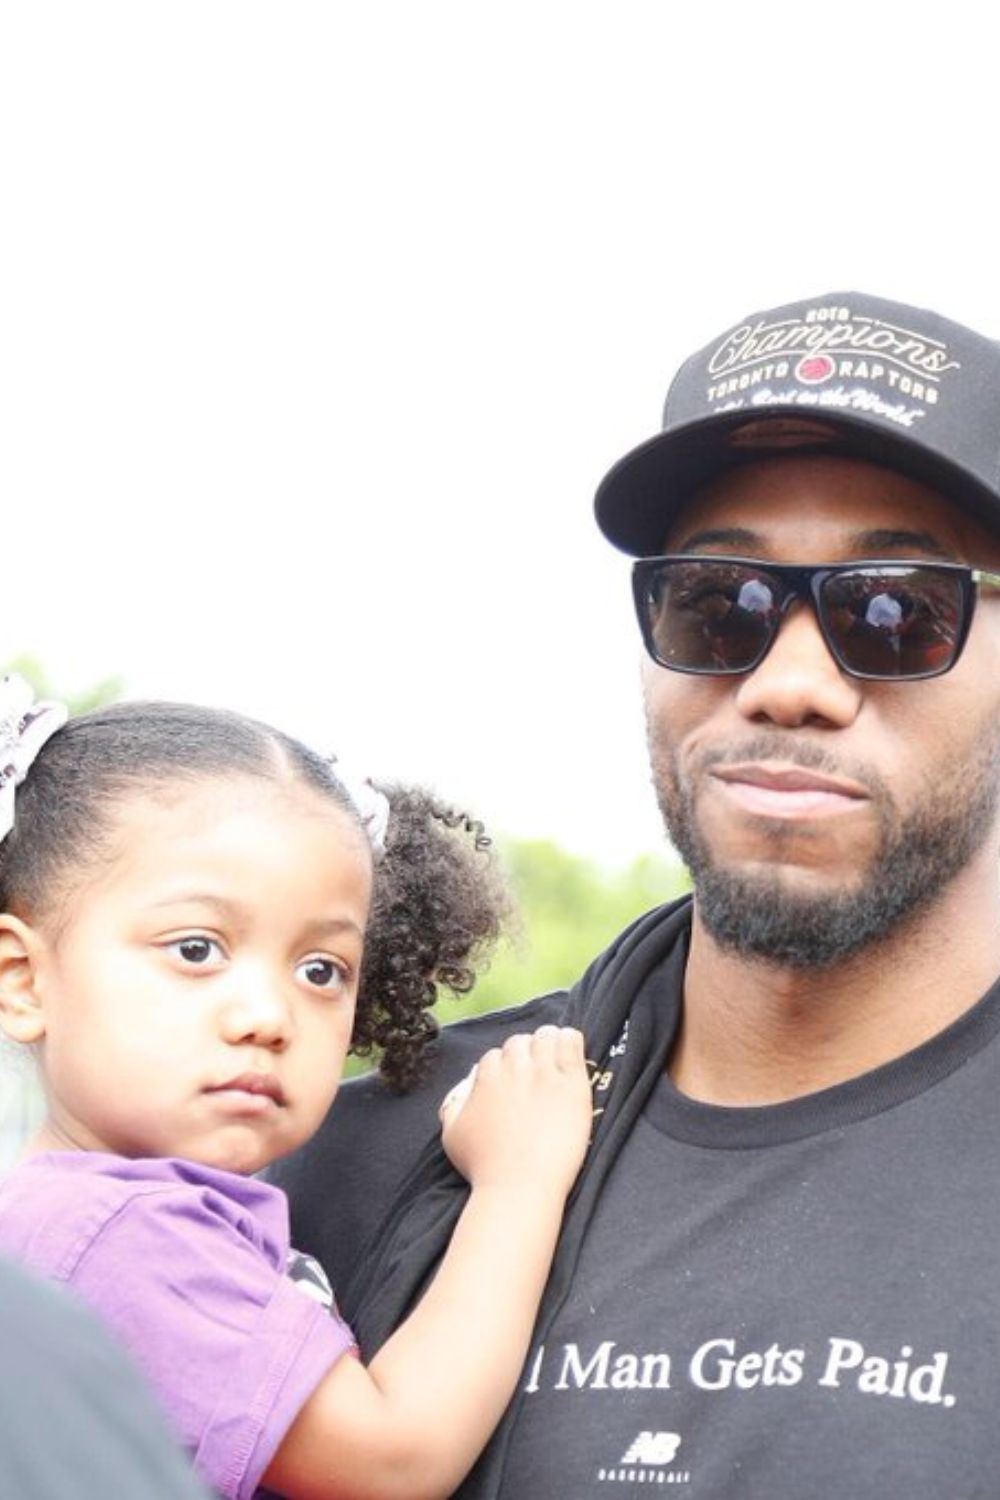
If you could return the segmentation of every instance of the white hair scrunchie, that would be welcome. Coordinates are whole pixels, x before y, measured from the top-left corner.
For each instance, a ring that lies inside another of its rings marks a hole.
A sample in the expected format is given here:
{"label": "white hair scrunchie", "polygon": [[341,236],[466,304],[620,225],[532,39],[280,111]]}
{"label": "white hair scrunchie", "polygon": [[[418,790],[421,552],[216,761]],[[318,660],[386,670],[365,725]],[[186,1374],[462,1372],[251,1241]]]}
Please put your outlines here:
{"label": "white hair scrunchie", "polygon": [[347,769],[337,757],[333,755],[331,762],[333,774],[352,804],[366,832],[374,852],[379,855],[384,854],[391,807],[388,797],[376,787],[369,777],[360,776]]}
{"label": "white hair scrunchie", "polygon": [[31,686],[19,675],[11,672],[0,681],[0,843],[11,832],[15,819],[15,789],[22,783],[39,752],[48,739],[65,724],[69,716],[68,709],[64,704],[52,701],[36,701]]}

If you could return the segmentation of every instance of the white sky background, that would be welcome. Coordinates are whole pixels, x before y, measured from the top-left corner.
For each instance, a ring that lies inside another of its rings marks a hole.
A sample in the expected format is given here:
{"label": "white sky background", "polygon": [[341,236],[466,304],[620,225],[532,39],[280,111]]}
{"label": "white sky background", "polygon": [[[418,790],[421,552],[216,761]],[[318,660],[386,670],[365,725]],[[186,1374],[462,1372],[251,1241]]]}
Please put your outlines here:
{"label": "white sky background", "polygon": [[595,484],[622,451],[655,432],[668,379],[678,361],[746,313],[803,295],[856,287],[935,308],[1000,337],[997,47],[970,4],[669,3],[665,0],[354,1],[234,0],[0,2],[0,493],[5,518],[0,660],[32,651],[68,691],[121,672],[129,695],[189,698],[244,709],[385,774],[429,781],[510,833],[546,836],[610,862],[663,847],[646,773],[627,562],[600,539],[589,509]]}

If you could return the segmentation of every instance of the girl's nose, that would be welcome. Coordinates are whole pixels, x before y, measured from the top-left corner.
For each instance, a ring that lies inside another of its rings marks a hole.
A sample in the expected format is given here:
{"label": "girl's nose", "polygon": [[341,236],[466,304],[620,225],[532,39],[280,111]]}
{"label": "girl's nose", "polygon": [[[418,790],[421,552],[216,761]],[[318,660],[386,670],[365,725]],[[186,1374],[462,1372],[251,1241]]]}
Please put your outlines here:
{"label": "girl's nose", "polygon": [[220,1023],[224,1038],[232,1044],[251,1043],[280,1051],[289,1043],[292,1028],[290,1008],[280,983],[266,971],[248,966],[232,976],[231,992],[221,1006]]}

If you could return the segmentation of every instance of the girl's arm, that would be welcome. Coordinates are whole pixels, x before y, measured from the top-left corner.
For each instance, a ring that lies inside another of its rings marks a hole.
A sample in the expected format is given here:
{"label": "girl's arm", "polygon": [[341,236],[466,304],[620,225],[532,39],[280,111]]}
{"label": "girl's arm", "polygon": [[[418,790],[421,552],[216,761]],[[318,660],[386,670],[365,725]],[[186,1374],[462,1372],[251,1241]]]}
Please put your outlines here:
{"label": "girl's arm", "polygon": [[444,1143],[450,1158],[470,1181],[471,1193],[437,1274],[418,1306],[366,1368],[351,1358],[341,1358],[313,1394],[286,1435],[264,1479],[266,1486],[293,1500],[428,1500],[451,1495],[484,1447],[513,1392],[525,1358],[560,1227],[565,1200],[582,1163],[591,1124],[591,1099],[580,1032],[549,1026],[531,1035],[516,1035],[483,1057],[467,1100],[444,1106]]}

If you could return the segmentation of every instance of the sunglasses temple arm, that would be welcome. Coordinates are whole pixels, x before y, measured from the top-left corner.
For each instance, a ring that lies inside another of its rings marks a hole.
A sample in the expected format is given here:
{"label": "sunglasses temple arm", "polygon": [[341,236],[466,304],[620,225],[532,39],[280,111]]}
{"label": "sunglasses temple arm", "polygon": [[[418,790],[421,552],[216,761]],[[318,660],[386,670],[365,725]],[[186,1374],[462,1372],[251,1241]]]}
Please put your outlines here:
{"label": "sunglasses temple arm", "polygon": [[972,569],[972,579],[980,592],[1000,593],[1000,574],[978,569]]}

